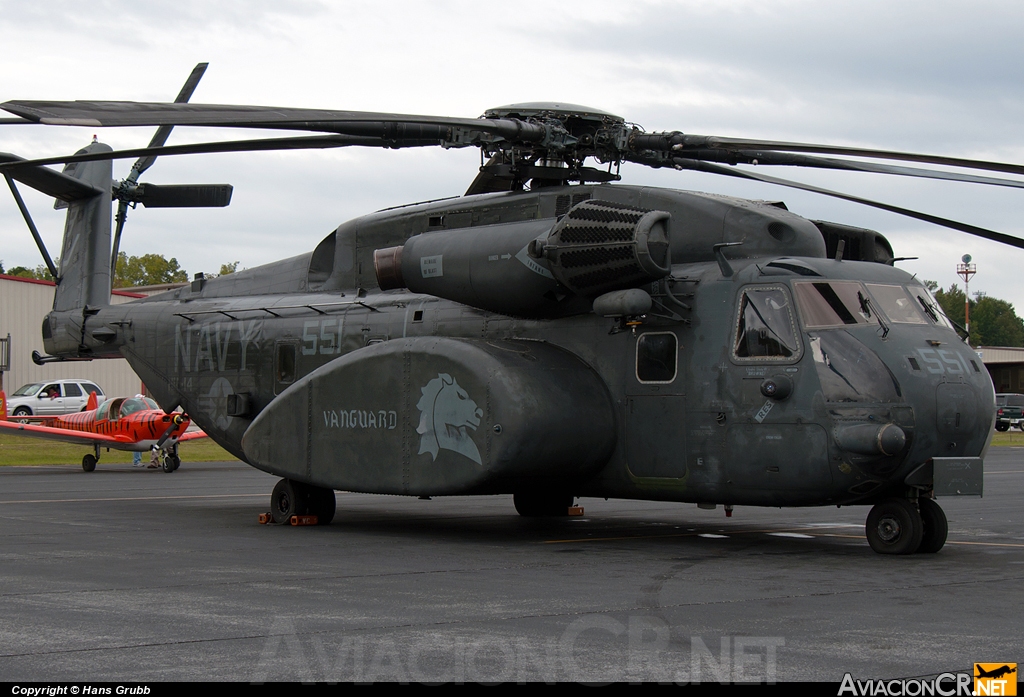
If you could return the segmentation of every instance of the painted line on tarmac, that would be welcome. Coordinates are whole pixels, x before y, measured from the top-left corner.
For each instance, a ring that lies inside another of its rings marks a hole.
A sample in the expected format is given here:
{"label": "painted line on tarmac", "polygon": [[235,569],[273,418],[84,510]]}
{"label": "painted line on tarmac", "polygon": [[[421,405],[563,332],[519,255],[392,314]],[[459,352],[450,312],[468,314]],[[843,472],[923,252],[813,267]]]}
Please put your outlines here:
{"label": "painted line on tarmac", "polygon": [[[637,539],[655,539],[704,536],[709,534],[695,531],[655,535],[628,535],[622,536],[548,540],[543,541],[542,544],[555,544],[585,542],[596,542]],[[726,537],[745,534],[758,533],[772,534],[777,533],[805,533],[809,529],[805,527],[797,528],[757,529],[735,530],[723,530],[719,532],[729,533]],[[841,535],[811,535],[811,537],[831,536],[838,537]],[[827,527],[848,527],[845,523]],[[822,524],[816,524],[819,530]]]}
{"label": "painted line on tarmac", "polygon": [[265,497],[266,493],[252,494],[194,495],[162,496],[132,497],[91,498],[73,499],[53,499],[31,500],[0,500],[0,505],[11,504],[69,503],[76,502],[103,502],[126,501],[169,500],[194,499],[250,498],[255,497]]}
{"label": "painted line on tarmac", "polygon": [[[824,537],[866,540],[865,535],[854,535],[831,533],[822,533],[818,534],[807,532],[808,528],[796,528],[794,529],[762,529],[727,531],[728,535],[714,535],[715,538],[761,533],[770,535],[790,537],[792,532],[798,532],[808,538]],[[542,544],[560,544],[586,542],[597,542],[642,539],[657,539],[681,537],[699,537],[708,538],[713,536],[707,533],[688,532],[660,535],[638,535],[611,537],[552,540],[543,541]],[[1016,543],[997,543],[947,540],[945,545],[964,545],[985,546],[1007,548],[1024,548],[1024,544]],[[835,527],[849,527],[838,523]]]}
{"label": "painted line on tarmac", "polygon": [[[968,541],[961,541],[947,540],[944,545],[962,545],[985,546],[997,547],[1024,548],[1024,544],[1018,543],[995,543]],[[854,539],[867,539],[863,536],[845,535],[833,534],[823,535],[829,537],[838,537]]]}

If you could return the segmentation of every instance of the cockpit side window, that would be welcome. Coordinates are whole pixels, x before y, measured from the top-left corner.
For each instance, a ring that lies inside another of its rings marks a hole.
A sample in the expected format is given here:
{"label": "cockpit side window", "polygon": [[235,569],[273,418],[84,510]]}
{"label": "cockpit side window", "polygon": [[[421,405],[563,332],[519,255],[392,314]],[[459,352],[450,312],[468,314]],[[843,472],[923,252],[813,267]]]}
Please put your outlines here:
{"label": "cockpit side window", "polygon": [[798,282],[793,284],[804,326],[809,329],[815,329],[864,324],[877,324],[877,319],[869,297],[862,283],[852,281],[826,281],[821,282]]}
{"label": "cockpit side window", "polygon": [[746,287],[741,294],[738,310],[733,354],[735,358],[745,362],[788,362],[799,358],[802,344],[799,340],[787,290],[781,286]]}

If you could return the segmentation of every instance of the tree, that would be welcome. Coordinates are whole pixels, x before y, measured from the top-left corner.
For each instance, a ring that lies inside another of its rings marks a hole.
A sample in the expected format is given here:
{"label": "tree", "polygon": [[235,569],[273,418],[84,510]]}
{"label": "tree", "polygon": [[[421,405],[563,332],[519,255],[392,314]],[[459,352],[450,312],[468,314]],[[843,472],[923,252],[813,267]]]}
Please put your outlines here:
{"label": "tree", "polygon": [[33,269],[22,266],[13,267],[7,271],[7,275],[26,278],[41,280],[53,281],[54,279],[45,265],[40,265]]}
{"label": "tree", "polygon": [[232,263],[222,264],[218,275],[221,276],[233,273],[236,271],[238,266],[240,262],[236,261]]}
{"label": "tree", "polygon": [[[1013,307],[1009,302],[987,296],[979,291],[970,303],[970,343],[974,346],[991,346],[1024,347],[1024,321],[1016,315]],[[927,281],[926,285],[933,293],[935,298],[951,321],[965,327],[965,306],[966,294],[954,283],[949,289],[943,290],[935,282]]]}
{"label": "tree", "polygon": [[176,258],[166,259],[163,255],[155,254],[147,254],[140,256],[129,256],[124,252],[119,252],[118,261],[113,287],[128,287],[154,285],[188,281],[188,275],[186,271],[179,268]]}

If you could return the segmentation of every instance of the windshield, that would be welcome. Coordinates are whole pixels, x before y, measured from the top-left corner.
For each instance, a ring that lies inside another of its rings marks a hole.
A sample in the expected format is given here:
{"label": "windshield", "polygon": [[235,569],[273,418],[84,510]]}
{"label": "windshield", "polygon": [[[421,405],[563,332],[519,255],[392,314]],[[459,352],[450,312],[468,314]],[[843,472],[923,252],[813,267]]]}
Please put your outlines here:
{"label": "windshield", "polygon": [[948,328],[953,329],[953,325],[947,317],[939,304],[927,289],[923,286],[910,286],[910,292],[917,300],[921,308],[931,319],[935,323]]}
{"label": "windshield", "polygon": [[877,320],[869,298],[863,286],[859,282],[847,281],[831,281],[827,282],[798,282],[793,284],[801,316],[806,328],[812,329],[864,324],[876,324]]}
{"label": "windshield", "polygon": [[28,384],[23,386],[13,393],[13,397],[32,395],[36,393],[42,385],[42,383],[34,383],[32,384]]}
{"label": "windshield", "polygon": [[919,304],[909,296],[902,286],[896,285],[867,284],[868,289],[886,315],[895,323],[914,324],[923,325],[927,323],[922,312]]}
{"label": "windshield", "polygon": [[143,399],[137,399],[133,398],[124,400],[120,409],[120,416],[123,417],[136,412],[148,409],[148,407]]}

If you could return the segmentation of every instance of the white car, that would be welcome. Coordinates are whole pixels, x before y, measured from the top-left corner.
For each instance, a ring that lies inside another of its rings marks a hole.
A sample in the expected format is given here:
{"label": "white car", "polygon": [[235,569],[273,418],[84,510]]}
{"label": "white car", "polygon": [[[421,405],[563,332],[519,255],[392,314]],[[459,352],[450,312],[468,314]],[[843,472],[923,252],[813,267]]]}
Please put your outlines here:
{"label": "white car", "polygon": [[26,384],[16,391],[7,399],[7,410],[9,417],[44,416],[60,415],[84,410],[91,392],[96,392],[100,404],[106,399],[101,388],[91,381],[79,379],[69,379]]}

